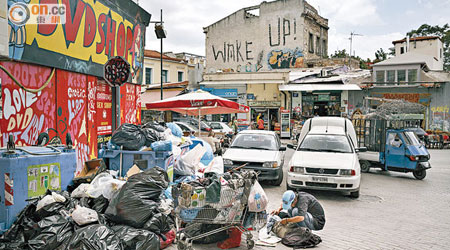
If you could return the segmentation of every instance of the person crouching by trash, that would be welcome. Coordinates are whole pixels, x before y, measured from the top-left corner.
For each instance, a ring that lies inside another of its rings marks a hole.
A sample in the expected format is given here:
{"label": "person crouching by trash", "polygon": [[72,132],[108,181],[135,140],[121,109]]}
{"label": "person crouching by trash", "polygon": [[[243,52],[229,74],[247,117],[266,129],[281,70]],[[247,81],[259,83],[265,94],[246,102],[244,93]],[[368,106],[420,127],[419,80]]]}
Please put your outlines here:
{"label": "person crouching by trash", "polygon": [[280,223],[284,225],[291,223],[295,223],[297,226],[309,228],[311,230],[322,230],[325,224],[325,216],[323,208],[317,199],[312,195],[308,193],[304,192],[296,192],[289,190],[283,194],[282,201],[282,205],[279,209],[272,212],[272,214],[278,215],[282,219]]}

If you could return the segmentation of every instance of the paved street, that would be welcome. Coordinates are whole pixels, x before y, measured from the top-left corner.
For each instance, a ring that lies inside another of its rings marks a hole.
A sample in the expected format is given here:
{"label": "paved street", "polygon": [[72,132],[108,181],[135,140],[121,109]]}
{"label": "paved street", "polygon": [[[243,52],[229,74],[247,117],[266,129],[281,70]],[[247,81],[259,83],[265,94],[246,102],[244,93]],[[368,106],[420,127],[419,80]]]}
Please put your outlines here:
{"label": "paved street", "polygon": [[[316,233],[321,236],[323,241],[316,249],[448,249],[450,241],[450,150],[431,150],[431,163],[433,168],[427,172],[427,177],[422,181],[415,180],[411,173],[407,174],[387,172],[372,170],[362,176],[361,196],[357,199],[352,199],[342,194],[338,193],[319,191],[311,191],[321,202],[325,209],[327,221],[324,230]],[[285,190],[285,182],[279,187],[275,187],[265,184],[263,186],[270,200],[268,212],[279,206],[282,194]],[[216,245],[195,245],[195,249],[216,249]],[[288,150],[286,154],[286,163],[284,170],[288,169],[287,163],[294,151]],[[256,246],[255,249],[275,249],[275,248]],[[240,247],[234,249],[246,249],[245,240]],[[288,249],[280,243],[276,249]],[[175,245],[168,249],[176,249]]]}

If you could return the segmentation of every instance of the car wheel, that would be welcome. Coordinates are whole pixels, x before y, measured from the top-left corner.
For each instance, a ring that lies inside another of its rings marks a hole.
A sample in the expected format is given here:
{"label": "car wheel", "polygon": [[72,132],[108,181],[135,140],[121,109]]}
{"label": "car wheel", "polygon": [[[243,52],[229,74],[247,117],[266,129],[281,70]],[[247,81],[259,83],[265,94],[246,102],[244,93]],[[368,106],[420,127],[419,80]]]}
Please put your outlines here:
{"label": "car wheel", "polygon": [[424,169],[419,169],[421,170],[417,170],[413,171],[413,174],[415,178],[419,180],[423,180],[426,176],[426,170]]}
{"label": "car wheel", "polygon": [[281,170],[279,174],[279,176],[277,180],[272,181],[272,185],[276,186],[280,186],[283,180],[283,171]]}
{"label": "car wheel", "polygon": [[359,198],[360,194],[359,188],[357,191],[351,192],[350,193],[351,198]]}
{"label": "car wheel", "polygon": [[371,165],[369,161],[367,161],[363,160],[365,161],[360,161],[360,165],[361,171],[362,172],[366,173],[369,172]]}

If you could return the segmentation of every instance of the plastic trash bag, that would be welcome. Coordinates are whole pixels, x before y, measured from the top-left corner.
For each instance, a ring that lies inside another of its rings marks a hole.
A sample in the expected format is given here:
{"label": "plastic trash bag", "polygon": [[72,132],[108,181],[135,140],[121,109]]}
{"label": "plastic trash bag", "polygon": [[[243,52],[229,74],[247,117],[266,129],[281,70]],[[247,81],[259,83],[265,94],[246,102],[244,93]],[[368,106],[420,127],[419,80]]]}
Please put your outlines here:
{"label": "plastic trash bag", "polygon": [[97,250],[106,249],[111,249],[118,250],[123,249],[122,242],[119,237],[115,234],[113,230],[104,225],[94,224],[76,230],[71,239],[69,244],[66,249],[76,249],[89,250],[93,249]]}
{"label": "plastic trash bag", "polygon": [[145,146],[150,147],[150,145],[154,142],[159,141],[162,139],[161,132],[159,132],[151,128],[142,128],[142,130],[141,130],[145,138]]}
{"label": "plastic trash bag", "polygon": [[205,173],[213,172],[214,173],[219,174],[219,175],[224,173],[224,169],[223,158],[220,156],[216,157],[214,157],[214,158],[206,168],[205,171]]}
{"label": "plastic trash bag", "polygon": [[103,194],[103,189],[106,188],[107,183],[108,183],[115,179],[113,179],[112,175],[111,175],[107,173],[101,173],[95,177],[88,188],[86,192],[90,198],[96,198]]}
{"label": "plastic trash bag", "polygon": [[177,160],[174,165],[174,173],[175,175],[184,176],[191,176],[195,174],[196,167],[197,167],[200,162],[202,156],[206,151],[206,150],[202,145],[198,144],[194,148],[183,155],[178,159]]}
{"label": "plastic trash bag", "polygon": [[159,205],[160,197],[168,186],[168,177],[166,172],[158,166],[140,173],[136,174],[130,177],[120,190],[120,191],[113,196],[107,209],[105,214],[110,220],[137,228],[141,228],[152,216],[158,212],[156,211]]}
{"label": "plastic trash bag", "polygon": [[145,124],[141,127],[145,128],[149,128],[158,132],[163,132],[167,129],[164,126],[156,122],[149,122]]}
{"label": "plastic trash bag", "polygon": [[75,222],[80,226],[92,223],[98,221],[98,216],[96,211],[89,208],[78,206],[77,205],[75,209],[72,213],[72,217]]}
{"label": "plastic trash bag", "polygon": [[23,250],[27,241],[32,237],[35,232],[33,229],[35,226],[37,220],[35,212],[36,212],[36,207],[37,201],[33,201],[24,208],[19,214],[16,221],[13,224],[1,237],[7,244],[5,245],[9,246],[9,244],[16,246]]}
{"label": "plastic trash bag", "polygon": [[123,245],[124,249],[143,250],[148,250],[152,249],[157,250],[160,246],[159,238],[153,233],[149,231],[141,229],[135,229],[135,228],[123,225],[112,226],[112,229],[121,241],[122,245]]}
{"label": "plastic trash bag", "polygon": [[[58,193],[56,190],[55,192],[47,191],[47,194],[41,201],[37,202],[39,203],[40,202],[41,206],[38,211],[37,206],[36,207],[36,215],[38,220],[49,216],[56,215],[60,213],[60,211],[65,209],[68,210],[72,208],[74,208],[75,205],[67,192],[65,191]],[[48,197],[46,202],[41,202],[46,197]],[[51,195],[48,194],[51,192]],[[54,202],[50,201],[54,200]]]}
{"label": "plastic trash bag", "polygon": [[115,131],[114,132],[111,139],[111,142],[119,146],[123,146],[124,151],[125,150],[138,150],[146,144],[146,136],[142,132],[139,126],[134,124],[124,123]]}
{"label": "plastic trash bag", "polygon": [[106,198],[102,196],[97,197],[99,198],[94,198],[90,199],[89,203],[89,207],[101,214],[105,213],[106,210],[109,204],[109,200]]}
{"label": "plastic trash bag", "polygon": [[167,123],[166,125],[171,131],[174,136],[179,137],[181,138],[183,135],[182,129],[176,124],[174,123]]}
{"label": "plastic trash bag", "polygon": [[265,211],[268,203],[268,199],[263,189],[257,180],[255,182],[250,191],[248,202],[248,207],[250,212],[260,212]]}
{"label": "plastic trash bag", "polygon": [[54,192],[53,191],[51,195],[47,195],[37,203],[36,211],[41,210],[39,209],[43,208],[43,207],[56,202],[65,202],[66,200],[66,198],[65,197]]}
{"label": "plastic trash bag", "polygon": [[36,236],[28,240],[28,247],[31,249],[57,249],[55,248],[66,246],[69,242],[74,231],[73,224],[61,215],[52,215],[54,216],[47,217],[38,222],[34,228],[36,232]]}
{"label": "plastic trash bag", "polygon": [[160,249],[163,249],[171,245],[175,239],[176,238],[176,234],[174,230],[170,230],[170,231],[164,234],[164,235],[166,239],[164,241],[162,237],[160,239]]}
{"label": "plastic trash bag", "polygon": [[151,144],[151,147],[153,151],[172,151],[172,141],[156,141]]}
{"label": "plastic trash bag", "polygon": [[89,195],[87,193],[88,187],[89,189],[90,184],[85,183],[81,183],[76,189],[72,191],[71,196],[73,198],[78,198],[89,197]]}
{"label": "plastic trash bag", "polygon": [[[196,236],[205,233],[221,228],[223,225],[208,224],[192,223],[188,223],[185,228],[185,233],[190,237]],[[226,230],[224,230],[215,234],[209,235],[204,237],[200,239],[195,240],[192,242],[199,244],[209,244],[219,242],[227,239],[228,237]]]}
{"label": "plastic trash bag", "polygon": [[142,229],[144,229],[148,230],[160,236],[165,234],[166,233],[171,230],[171,225],[175,224],[174,223],[172,219],[166,215],[162,213],[158,213],[153,216],[150,220],[146,222]]}

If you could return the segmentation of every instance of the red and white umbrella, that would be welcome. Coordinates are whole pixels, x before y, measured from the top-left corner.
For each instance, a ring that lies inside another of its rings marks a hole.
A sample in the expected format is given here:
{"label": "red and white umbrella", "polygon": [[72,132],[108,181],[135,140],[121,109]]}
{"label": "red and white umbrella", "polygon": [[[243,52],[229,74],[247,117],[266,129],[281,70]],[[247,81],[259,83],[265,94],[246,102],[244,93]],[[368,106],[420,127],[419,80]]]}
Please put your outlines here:
{"label": "red and white umbrella", "polygon": [[246,113],[249,112],[249,107],[227,99],[216,96],[201,90],[197,90],[189,93],[146,104],[146,109],[161,111],[172,111],[187,115],[193,116],[198,115],[199,117],[199,132],[200,130],[200,116],[210,114]]}

